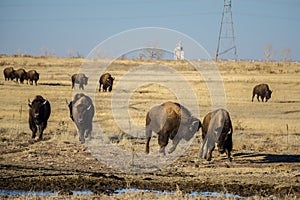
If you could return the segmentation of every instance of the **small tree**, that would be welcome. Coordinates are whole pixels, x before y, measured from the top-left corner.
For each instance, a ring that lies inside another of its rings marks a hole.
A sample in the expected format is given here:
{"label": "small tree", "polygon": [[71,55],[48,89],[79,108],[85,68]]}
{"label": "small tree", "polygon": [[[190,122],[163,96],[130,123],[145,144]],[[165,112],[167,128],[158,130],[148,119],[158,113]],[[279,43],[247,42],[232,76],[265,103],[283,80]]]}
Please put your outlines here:
{"label": "small tree", "polygon": [[267,44],[266,46],[265,44],[264,51],[264,55],[265,61],[271,61],[273,58],[275,54],[275,50],[273,50],[273,48],[271,44]]}
{"label": "small tree", "polygon": [[139,50],[138,58],[139,56],[139,60],[144,60],[146,57],[144,52],[143,51],[142,49],[140,52]]}
{"label": "small tree", "polygon": [[281,51],[280,55],[281,53],[281,58],[283,62],[287,62],[291,60],[291,49],[289,48],[282,48]]}
{"label": "small tree", "polygon": [[55,56],[55,53],[50,51],[47,47],[42,47],[41,50],[44,54],[45,57],[51,57]]}
{"label": "small tree", "polygon": [[18,48],[16,51],[16,55],[22,56],[26,53],[20,48]]}
{"label": "small tree", "polygon": [[67,52],[67,56],[71,58],[72,56],[73,58],[73,50],[72,49],[68,49]]}
{"label": "small tree", "polygon": [[150,60],[160,60],[163,56],[163,50],[159,49],[155,47],[151,48],[145,48],[145,54],[146,58],[148,58]]}
{"label": "small tree", "polygon": [[77,51],[76,54],[77,54],[76,57],[78,58],[82,58],[83,57],[79,51]]}

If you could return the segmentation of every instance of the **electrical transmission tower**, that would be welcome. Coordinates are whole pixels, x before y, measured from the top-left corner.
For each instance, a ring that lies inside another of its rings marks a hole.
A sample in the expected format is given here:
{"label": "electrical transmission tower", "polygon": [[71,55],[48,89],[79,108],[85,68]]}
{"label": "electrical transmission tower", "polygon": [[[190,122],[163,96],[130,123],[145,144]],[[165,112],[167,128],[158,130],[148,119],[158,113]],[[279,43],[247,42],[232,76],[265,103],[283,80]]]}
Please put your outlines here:
{"label": "electrical transmission tower", "polygon": [[218,41],[218,44],[216,52],[216,61],[221,57],[219,56],[226,54],[227,59],[231,59],[236,60],[237,58],[237,49],[235,43],[235,39],[233,22],[232,15],[231,4],[231,0],[224,0],[224,6],[222,15],[222,19],[220,29]]}

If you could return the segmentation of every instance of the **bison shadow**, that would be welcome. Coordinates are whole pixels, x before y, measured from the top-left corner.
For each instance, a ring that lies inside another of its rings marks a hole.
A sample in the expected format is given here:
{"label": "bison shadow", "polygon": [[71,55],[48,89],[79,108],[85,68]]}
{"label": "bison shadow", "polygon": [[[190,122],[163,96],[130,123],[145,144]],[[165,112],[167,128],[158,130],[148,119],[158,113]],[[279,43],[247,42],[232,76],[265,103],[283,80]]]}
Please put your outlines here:
{"label": "bison shadow", "polygon": [[289,163],[300,162],[300,155],[296,154],[272,154],[258,153],[254,153],[240,152],[242,153],[237,153],[233,155],[234,157],[253,158],[258,158],[254,160],[253,161],[253,162],[260,163]]}
{"label": "bison shadow", "polygon": [[42,85],[51,86],[71,86],[71,84],[57,83],[38,83],[38,85]]}

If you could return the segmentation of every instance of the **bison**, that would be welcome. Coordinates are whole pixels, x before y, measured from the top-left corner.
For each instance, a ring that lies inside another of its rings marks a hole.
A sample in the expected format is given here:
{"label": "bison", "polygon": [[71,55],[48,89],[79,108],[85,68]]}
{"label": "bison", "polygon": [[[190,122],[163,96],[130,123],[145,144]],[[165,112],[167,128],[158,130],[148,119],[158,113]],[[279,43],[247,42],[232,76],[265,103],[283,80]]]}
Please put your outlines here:
{"label": "bison", "polygon": [[35,70],[31,70],[27,72],[27,78],[32,86],[34,80],[35,84],[36,86],[37,84],[38,79],[39,81],[39,73]]}
{"label": "bison", "polygon": [[230,117],[229,112],[224,109],[217,109],[217,110],[210,112],[204,117],[202,125],[202,139],[203,141],[200,153],[200,157],[205,159],[208,161],[210,161],[212,157],[212,153],[215,147],[215,143],[217,143],[218,150],[222,155],[225,151],[230,162],[232,160],[231,156],[232,146],[233,148],[232,137],[233,132],[232,123]]}
{"label": "bison", "polygon": [[181,139],[186,139],[184,140],[189,141],[199,129],[201,126],[200,120],[192,116],[189,110],[184,107],[178,103],[170,102],[166,102],[162,104],[152,107],[149,111],[146,116],[146,153],[149,153],[149,145],[152,134],[152,130],[158,134],[158,143],[160,147],[159,152],[165,154],[165,148],[167,145],[170,138],[173,142],[173,146],[170,149],[168,153],[172,153],[176,148],[177,145]]}
{"label": "bison", "polygon": [[27,72],[22,68],[20,68],[18,69],[13,72],[14,74],[14,79],[15,77],[17,82],[18,82],[20,78],[20,83],[21,83],[23,84],[25,79],[26,81],[27,79]]}
{"label": "bison", "polygon": [[47,122],[50,116],[51,112],[51,107],[49,101],[43,98],[43,97],[39,95],[35,97],[35,98],[31,103],[29,99],[28,101],[29,111],[29,126],[32,132],[32,136],[33,140],[36,136],[37,131],[39,133],[38,138],[38,140],[42,140],[43,134],[44,129],[47,127]]}
{"label": "bison", "polygon": [[260,85],[256,85],[253,89],[252,101],[252,103],[255,96],[256,94],[257,96],[257,100],[260,101],[259,98],[260,96],[262,100],[262,102],[264,102],[264,98],[266,98],[266,103],[271,97],[272,91],[270,90],[268,85],[266,84],[258,84]]}
{"label": "bison", "polygon": [[105,73],[101,75],[99,82],[100,86],[99,84],[99,93],[101,90],[101,85],[104,93],[105,91],[106,93],[108,87],[108,91],[111,92],[113,87],[114,76],[113,78],[110,73]]}
{"label": "bison", "polygon": [[13,80],[15,78],[15,74],[13,73],[15,73],[13,67],[8,67],[4,69],[3,72],[5,80]]}
{"label": "bison", "polygon": [[71,78],[72,82],[72,89],[74,88],[75,84],[75,83],[79,84],[79,89],[85,90],[84,89],[84,85],[87,85],[88,83],[88,78],[85,74],[81,73],[77,73],[79,74],[73,74]]}
{"label": "bison", "polygon": [[84,94],[80,93],[75,95],[72,101],[68,103],[67,99],[66,102],[68,104],[70,115],[70,117],[74,122],[77,128],[79,135],[79,139],[81,143],[85,143],[85,137],[89,138],[90,139],[91,138],[92,126],[92,122],[94,115],[94,106],[92,101],[90,97],[89,97]]}

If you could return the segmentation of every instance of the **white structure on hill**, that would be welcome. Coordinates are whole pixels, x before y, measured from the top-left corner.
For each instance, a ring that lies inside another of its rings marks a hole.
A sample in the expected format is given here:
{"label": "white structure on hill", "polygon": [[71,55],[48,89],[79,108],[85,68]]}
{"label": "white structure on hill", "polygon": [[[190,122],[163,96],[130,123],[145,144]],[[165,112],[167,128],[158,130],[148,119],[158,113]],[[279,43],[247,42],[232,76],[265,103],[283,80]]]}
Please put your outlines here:
{"label": "white structure on hill", "polygon": [[183,48],[181,44],[181,40],[179,40],[179,42],[177,44],[175,49],[174,50],[174,60],[184,60],[184,52]]}

